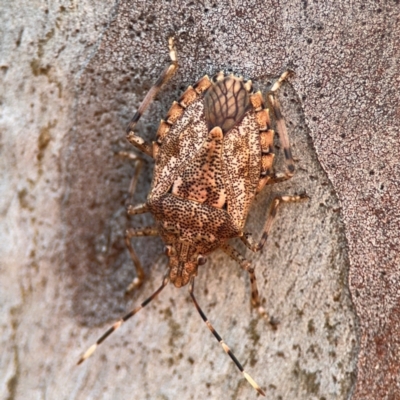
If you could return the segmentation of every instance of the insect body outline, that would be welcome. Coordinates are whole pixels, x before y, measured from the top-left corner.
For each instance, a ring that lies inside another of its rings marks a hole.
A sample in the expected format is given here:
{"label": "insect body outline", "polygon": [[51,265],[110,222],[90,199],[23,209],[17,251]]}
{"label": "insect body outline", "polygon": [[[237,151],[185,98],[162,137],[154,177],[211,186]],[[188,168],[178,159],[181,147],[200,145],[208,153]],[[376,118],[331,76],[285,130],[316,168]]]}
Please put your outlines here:
{"label": "insect body outline", "polygon": [[[170,63],[147,94],[131,121],[127,130],[127,139],[135,147],[155,160],[155,167],[151,189],[146,202],[142,204],[128,206],[128,215],[135,215],[151,212],[157,225],[143,228],[129,228],[126,233],[126,243],[138,275],[129,289],[141,286],[145,274],[131,242],[131,238],[143,236],[161,236],[165,244],[165,252],[169,259],[168,270],[159,288],[145,301],[111,326],[81,358],[78,364],[87,359],[108,336],[155,298],[170,281],[178,288],[189,284],[189,292],[196,308],[207,326],[247,380],[259,394],[265,395],[260,386],[252,379],[214,328],[198,304],[194,294],[194,283],[200,266],[205,264],[207,255],[219,247],[249,273],[251,285],[251,302],[261,315],[266,317],[267,313],[261,305],[254,268],[235,248],[228,243],[229,239],[238,238],[253,251],[260,251],[265,244],[279,205],[286,202],[294,202],[306,199],[307,195],[283,196],[274,196],[259,242],[254,242],[250,233],[244,230],[250,207],[255,196],[266,185],[284,181],[291,178],[294,172],[294,165],[285,124],[275,94],[289,74],[286,70],[273,84],[268,95],[268,101],[275,114],[279,137],[285,158],[286,172],[276,172],[274,168],[274,132],[271,128],[269,109],[264,107],[262,92],[254,92],[250,80],[246,81],[232,74],[227,76],[221,71],[211,79],[206,75],[184,92],[179,101],[172,104],[165,120],[161,120],[155,142],[148,143],[135,133],[135,126],[160,89],[176,72],[178,65],[174,40],[169,38]],[[132,182],[131,189],[135,187],[136,182]]]}

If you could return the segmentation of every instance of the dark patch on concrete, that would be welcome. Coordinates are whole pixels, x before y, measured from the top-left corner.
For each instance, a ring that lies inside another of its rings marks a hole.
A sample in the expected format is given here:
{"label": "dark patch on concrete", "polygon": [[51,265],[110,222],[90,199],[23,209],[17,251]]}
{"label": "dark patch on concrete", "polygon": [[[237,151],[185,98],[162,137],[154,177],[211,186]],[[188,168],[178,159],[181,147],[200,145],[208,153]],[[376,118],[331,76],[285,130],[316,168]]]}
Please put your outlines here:
{"label": "dark patch on concrete", "polygon": [[54,122],[49,122],[46,126],[41,128],[40,131],[38,139],[38,149],[37,160],[41,163],[44,156],[45,151],[52,138],[50,134],[51,129],[55,127],[57,123],[57,121],[52,121]]}
{"label": "dark patch on concrete", "polygon": [[301,368],[299,362],[296,362],[293,372],[295,379],[299,380],[301,386],[308,394],[319,395],[320,388],[320,384],[317,372],[310,372],[306,370]]}

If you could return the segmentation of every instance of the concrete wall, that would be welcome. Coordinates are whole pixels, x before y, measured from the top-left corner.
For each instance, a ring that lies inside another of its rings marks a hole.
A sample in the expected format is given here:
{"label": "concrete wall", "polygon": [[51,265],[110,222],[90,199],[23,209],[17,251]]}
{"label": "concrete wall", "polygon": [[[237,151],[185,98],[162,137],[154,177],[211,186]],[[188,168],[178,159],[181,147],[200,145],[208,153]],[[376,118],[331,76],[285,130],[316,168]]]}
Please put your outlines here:
{"label": "concrete wall", "polygon": [[[197,297],[207,316],[248,371],[267,393],[267,399],[397,399],[400,395],[398,384],[399,313],[399,117],[399,5],[397,1],[263,2],[258,0],[206,2],[150,1],[102,2],[95,0],[45,2],[21,0],[0,4],[0,329],[0,399],[241,399],[256,396],[207,329],[189,299],[187,289],[166,288],[157,299],[114,334],[81,367],[75,365],[80,356],[112,322],[152,293],[160,285],[166,264],[160,239],[142,238],[134,242],[148,277],[144,285],[128,297],[123,292],[135,274],[122,238],[127,225],[151,225],[151,217],[146,215],[127,221],[124,204],[134,165],[115,156],[116,151],[131,149],[125,140],[125,126],[168,61],[167,37],[175,35],[181,69],[164,89],[137,127],[142,137],[153,139],[158,122],[184,89],[202,76],[222,70],[243,75],[262,90],[288,66],[297,72],[281,89],[280,98],[298,168],[293,180],[266,189],[256,200],[247,227],[258,237],[272,193],[308,193],[309,202],[285,205],[280,210],[264,252],[251,255],[240,243],[236,245],[255,265],[265,308],[277,324],[275,330],[251,309],[249,278],[236,264],[218,250],[201,269],[196,284]],[[134,201],[143,201],[149,191],[153,164],[146,158]]]}

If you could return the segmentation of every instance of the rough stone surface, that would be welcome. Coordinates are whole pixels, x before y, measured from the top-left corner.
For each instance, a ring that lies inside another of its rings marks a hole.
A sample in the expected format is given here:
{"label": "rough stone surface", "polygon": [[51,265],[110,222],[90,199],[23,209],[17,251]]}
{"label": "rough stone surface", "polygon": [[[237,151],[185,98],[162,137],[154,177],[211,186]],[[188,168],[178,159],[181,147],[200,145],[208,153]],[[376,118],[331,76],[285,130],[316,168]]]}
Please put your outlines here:
{"label": "rough stone surface", "polygon": [[[126,220],[124,204],[133,166],[115,155],[118,150],[130,148],[123,135],[128,121],[168,60],[166,45],[169,36],[176,36],[180,69],[139,124],[138,131],[147,139],[153,138],[158,122],[185,87],[205,75],[221,70],[242,74],[262,90],[288,65],[297,73],[281,90],[280,97],[298,169],[293,180],[267,189],[256,200],[247,227],[256,234],[260,232],[271,193],[298,193],[305,190],[311,199],[304,203],[285,205],[279,211],[270,240],[262,253],[254,254],[237,245],[256,266],[264,306],[278,323],[275,331],[251,309],[248,276],[221,252],[215,252],[201,270],[196,283],[197,299],[213,324],[254,379],[266,390],[268,399],[399,399],[399,226],[400,86],[399,57],[400,6],[397,1],[309,2],[222,1],[218,2],[138,1],[110,3],[93,0],[44,2],[20,0],[0,4],[0,309],[0,399],[46,398],[51,399],[236,399],[256,396],[204,325],[190,301],[187,290],[169,287],[150,305],[105,342],[89,360],[79,367],[74,366],[80,355],[115,319],[153,292],[160,283],[166,264],[160,240],[144,238],[134,242],[149,277],[144,286],[127,298],[123,291],[135,275],[122,239],[126,225],[152,224],[148,215]],[[147,158],[134,201],[143,201],[149,191],[153,163]]]}

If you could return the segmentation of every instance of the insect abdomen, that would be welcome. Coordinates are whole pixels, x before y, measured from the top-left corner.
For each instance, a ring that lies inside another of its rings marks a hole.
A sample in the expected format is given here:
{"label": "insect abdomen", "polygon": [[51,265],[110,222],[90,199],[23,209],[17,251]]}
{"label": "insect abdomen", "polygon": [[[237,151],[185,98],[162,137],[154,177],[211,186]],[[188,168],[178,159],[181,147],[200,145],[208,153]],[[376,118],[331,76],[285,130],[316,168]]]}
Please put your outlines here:
{"label": "insect abdomen", "polygon": [[215,127],[220,127],[225,135],[231,128],[241,121],[245,113],[249,110],[250,104],[248,91],[246,89],[243,80],[232,75],[224,78],[211,86],[207,91],[204,98],[205,115],[209,130],[211,130]]}

